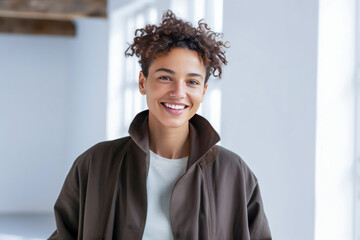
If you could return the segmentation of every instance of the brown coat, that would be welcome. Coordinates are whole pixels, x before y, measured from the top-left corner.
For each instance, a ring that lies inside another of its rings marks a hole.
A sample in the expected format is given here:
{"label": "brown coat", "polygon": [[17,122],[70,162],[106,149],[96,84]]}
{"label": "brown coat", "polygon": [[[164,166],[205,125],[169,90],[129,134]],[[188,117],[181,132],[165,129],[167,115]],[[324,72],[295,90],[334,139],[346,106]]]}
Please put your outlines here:
{"label": "brown coat", "polygon": [[[143,234],[147,212],[147,199],[146,182],[149,164],[148,111],[144,111],[136,116],[130,127],[130,136],[112,141],[97,144],[78,157],[67,176],[60,194],[54,206],[57,229],[49,239],[83,239],[87,240],[98,239],[114,239],[141,240]],[[219,136],[207,121],[199,115],[195,115],[190,121],[190,151],[186,173],[177,181],[172,194],[170,208],[170,218],[173,235],[175,240],[260,240],[271,239],[268,223],[264,211],[257,179],[240,157],[228,150],[215,144],[220,140]]]}

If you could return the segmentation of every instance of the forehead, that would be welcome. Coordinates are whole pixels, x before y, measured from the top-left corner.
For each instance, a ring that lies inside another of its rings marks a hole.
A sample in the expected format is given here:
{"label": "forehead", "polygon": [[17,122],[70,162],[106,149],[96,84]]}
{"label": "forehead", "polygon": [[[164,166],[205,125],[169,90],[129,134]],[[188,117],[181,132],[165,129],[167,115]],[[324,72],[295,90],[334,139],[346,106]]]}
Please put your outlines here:
{"label": "forehead", "polygon": [[183,73],[196,72],[201,74],[205,74],[205,66],[202,59],[196,51],[185,48],[172,48],[169,52],[158,57],[154,58],[149,68],[149,73],[156,71],[159,68],[165,68],[173,70],[176,73]]}

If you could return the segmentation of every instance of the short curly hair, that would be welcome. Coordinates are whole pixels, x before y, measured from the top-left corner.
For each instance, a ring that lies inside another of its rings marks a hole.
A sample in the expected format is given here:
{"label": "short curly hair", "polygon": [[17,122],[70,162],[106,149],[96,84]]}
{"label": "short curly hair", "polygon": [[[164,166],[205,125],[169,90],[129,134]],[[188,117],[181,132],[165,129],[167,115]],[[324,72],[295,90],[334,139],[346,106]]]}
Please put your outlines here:
{"label": "short curly hair", "polygon": [[191,23],[182,20],[176,17],[172,11],[168,10],[162,15],[162,22],[158,25],[148,25],[135,31],[135,36],[133,44],[130,45],[125,52],[126,57],[135,55],[140,59],[139,62],[145,77],[147,77],[149,68],[152,62],[155,58],[168,53],[172,48],[181,47],[196,51],[202,59],[206,69],[205,84],[211,75],[221,78],[222,72],[222,64],[226,65],[227,63],[225,52],[225,48],[228,48],[227,43],[219,40],[220,36],[222,39],[222,34],[212,31],[208,25],[200,20],[197,28],[193,27]]}

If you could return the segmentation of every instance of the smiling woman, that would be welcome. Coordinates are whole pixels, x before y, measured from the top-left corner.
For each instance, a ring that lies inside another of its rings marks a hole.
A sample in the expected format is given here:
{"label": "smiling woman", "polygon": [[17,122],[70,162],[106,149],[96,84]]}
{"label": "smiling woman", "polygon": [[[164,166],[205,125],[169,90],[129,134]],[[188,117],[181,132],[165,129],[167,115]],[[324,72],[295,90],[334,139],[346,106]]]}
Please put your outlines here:
{"label": "smiling woman", "polygon": [[164,15],[160,25],[148,25],[136,31],[134,42],[126,52],[127,56],[137,55],[140,59],[139,90],[146,98],[149,109],[138,114],[130,125],[129,132],[130,136],[98,144],[88,150],[76,160],[67,177],[55,207],[57,229],[50,239],[180,239],[194,240],[237,239],[247,240],[254,239],[272,239],[262,202],[257,179],[242,159],[234,153],[217,145],[221,138],[206,119],[196,114],[207,90],[210,75],[221,77],[222,65],[227,63],[225,55],[225,43],[218,39],[220,34],[211,31],[207,24],[199,22],[199,26],[195,28],[189,23],[177,18],[170,10]]}
{"label": "smiling woman", "polygon": [[[199,57],[197,52],[186,48],[173,48],[170,52],[153,60],[149,70],[147,79],[143,72],[140,72],[139,83],[140,92],[147,96],[147,103],[149,110],[150,147],[160,155],[171,159],[176,158],[188,156],[189,143],[188,139],[189,129],[189,120],[194,116],[203,100],[206,91],[207,83],[205,86],[205,67],[201,58]],[[166,143],[172,143],[173,147],[165,144],[161,140],[165,136],[172,136],[175,138],[170,140]]]}

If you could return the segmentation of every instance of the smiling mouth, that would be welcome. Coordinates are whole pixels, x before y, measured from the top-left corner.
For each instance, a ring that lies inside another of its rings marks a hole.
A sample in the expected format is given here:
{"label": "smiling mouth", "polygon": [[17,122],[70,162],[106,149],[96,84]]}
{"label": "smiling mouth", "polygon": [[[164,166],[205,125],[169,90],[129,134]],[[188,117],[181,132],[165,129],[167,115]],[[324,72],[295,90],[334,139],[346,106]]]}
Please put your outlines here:
{"label": "smiling mouth", "polygon": [[188,107],[190,106],[180,104],[176,104],[164,103],[165,102],[161,103],[161,104],[170,109],[175,110],[183,110],[187,108]]}

